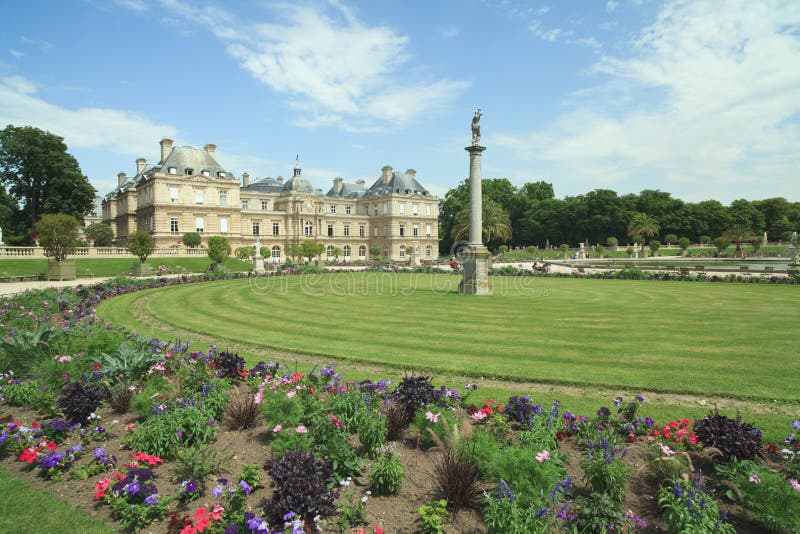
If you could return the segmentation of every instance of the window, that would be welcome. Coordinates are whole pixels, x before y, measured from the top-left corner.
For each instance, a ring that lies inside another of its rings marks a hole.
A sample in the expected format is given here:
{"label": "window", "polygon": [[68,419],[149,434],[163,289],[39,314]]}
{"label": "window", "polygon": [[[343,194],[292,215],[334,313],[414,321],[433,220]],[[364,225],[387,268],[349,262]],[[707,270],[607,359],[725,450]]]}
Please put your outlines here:
{"label": "window", "polygon": [[343,248],[343,256],[348,260],[351,254],[351,248],[349,245],[345,245]]}
{"label": "window", "polygon": [[200,233],[204,232],[204,218],[200,217],[199,217],[197,218],[196,219],[196,231]]}
{"label": "window", "polygon": [[345,210],[347,215],[350,215],[352,210],[351,209],[351,205],[346,205]]}
{"label": "window", "polygon": [[330,208],[330,212],[331,214],[335,214],[336,212],[336,207],[335,205],[331,205]]}
{"label": "window", "polygon": [[273,235],[277,236],[280,235],[280,226],[278,222],[273,222],[272,227],[272,231]]}
{"label": "window", "polygon": [[281,256],[281,250],[279,246],[276,245],[272,247],[271,252],[272,259],[279,260]]}
{"label": "window", "polygon": [[262,200],[261,203],[261,210],[263,211],[267,211],[269,208],[268,201],[266,200]]}
{"label": "window", "polygon": [[426,224],[426,237],[431,237],[431,224]]}
{"label": "window", "polygon": [[418,204],[412,204],[412,212],[414,216],[417,216],[418,214]]}
{"label": "window", "polygon": [[174,167],[169,167],[168,170],[168,174],[177,174],[177,169]]}
{"label": "window", "polygon": [[201,173],[203,176],[208,177],[210,176],[210,171],[206,170],[202,170]]}
{"label": "window", "polygon": [[384,202],[383,205],[383,213],[384,215],[388,214],[388,202]]}
{"label": "window", "polygon": [[153,231],[155,226],[154,220],[155,222],[155,220],[153,215],[151,215],[148,222],[148,229],[151,231]]}
{"label": "window", "polygon": [[194,169],[192,168],[185,168],[185,174],[188,175],[193,175],[194,171]]}
{"label": "window", "polygon": [[366,248],[364,245],[360,245],[358,250],[358,254],[360,258],[362,258],[366,257]]}
{"label": "window", "polygon": [[[365,210],[365,215],[369,215],[369,207],[368,205],[363,208],[365,208],[364,212]],[[377,213],[377,210],[376,211]]]}
{"label": "window", "polygon": [[219,194],[219,202],[220,206],[227,206],[227,191],[220,191]]}
{"label": "window", "polygon": [[252,225],[253,235],[257,235],[256,236],[260,234],[260,221],[255,219],[252,223]]}
{"label": "window", "polygon": [[405,224],[400,224],[399,230],[400,232],[399,236],[404,237],[405,235]]}
{"label": "window", "polygon": [[345,224],[343,228],[343,234],[345,237],[349,237],[350,235],[350,228],[349,224]]}
{"label": "window", "polygon": [[431,207],[430,205],[426,205],[425,207],[426,209],[426,216],[430,216],[431,214]]}
{"label": "window", "polygon": [[220,171],[217,173],[218,177],[222,178],[226,178],[227,175],[225,171]]}
{"label": "window", "polygon": [[361,224],[363,225],[359,225],[359,237],[365,237],[365,225]]}
{"label": "window", "polygon": [[426,257],[430,258],[431,256],[432,250],[430,246],[427,246],[426,249]]}
{"label": "window", "polygon": [[328,245],[326,249],[326,254],[328,259],[332,259],[334,257],[333,252],[333,248],[335,248],[331,245]]}
{"label": "window", "polygon": [[403,245],[401,245],[399,249],[399,255],[400,257],[404,257],[405,255],[405,246]]}
{"label": "window", "polygon": [[228,232],[228,219],[226,218],[220,218],[220,232],[224,234]]}
{"label": "window", "polygon": [[378,226],[374,227],[374,231],[373,233],[376,238],[378,235],[378,227],[376,227]]}
{"label": "window", "polygon": [[412,228],[412,236],[414,237],[418,237],[419,233],[418,225],[414,224]]}
{"label": "window", "polygon": [[177,203],[179,196],[179,189],[176,187],[171,187],[169,188],[170,198],[170,202],[173,203]]}
{"label": "window", "polygon": [[333,237],[334,235],[334,225],[332,224],[328,224],[327,227],[327,236],[329,237]]}
{"label": "window", "polygon": [[170,231],[173,233],[178,233],[179,231],[178,221],[178,217],[171,217],[170,220]]}
{"label": "window", "polygon": [[383,256],[384,258],[388,258],[388,248],[384,248],[383,252]]}
{"label": "window", "polygon": [[304,228],[304,232],[305,236],[312,236],[313,234],[313,226],[311,222],[310,221],[306,221]]}
{"label": "window", "polygon": [[400,202],[399,205],[399,213],[400,215],[404,215],[405,213],[405,208],[406,206],[404,202]]}
{"label": "window", "polygon": [[204,202],[204,191],[202,190],[195,190],[195,200],[196,204],[203,204]]}
{"label": "window", "polygon": [[388,229],[387,225],[384,225],[383,228],[383,236],[386,237],[388,236]]}

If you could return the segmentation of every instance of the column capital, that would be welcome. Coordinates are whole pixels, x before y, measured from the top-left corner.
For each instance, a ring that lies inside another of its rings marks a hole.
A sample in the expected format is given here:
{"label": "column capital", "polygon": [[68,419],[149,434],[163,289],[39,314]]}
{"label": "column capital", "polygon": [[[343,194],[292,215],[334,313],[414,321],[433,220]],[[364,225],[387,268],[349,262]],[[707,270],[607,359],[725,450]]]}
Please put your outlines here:
{"label": "column capital", "polygon": [[486,147],[478,145],[470,145],[470,146],[463,148],[471,154],[475,154],[480,155],[485,149],[486,151]]}

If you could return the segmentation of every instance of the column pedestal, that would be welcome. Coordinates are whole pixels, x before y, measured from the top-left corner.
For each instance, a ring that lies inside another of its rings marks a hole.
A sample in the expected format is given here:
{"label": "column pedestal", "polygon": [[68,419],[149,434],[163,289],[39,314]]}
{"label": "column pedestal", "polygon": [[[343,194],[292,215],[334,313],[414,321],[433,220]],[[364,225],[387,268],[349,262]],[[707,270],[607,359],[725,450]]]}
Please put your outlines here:
{"label": "column pedestal", "polygon": [[263,274],[265,271],[264,262],[264,258],[259,255],[252,257],[253,268],[253,272],[257,274]]}
{"label": "column pedestal", "polygon": [[467,295],[492,295],[492,288],[489,279],[489,267],[491,256],[490,252],[484,245],[470,245],[469,250],[463,262],[463,278],[459,285],[459,293]]}

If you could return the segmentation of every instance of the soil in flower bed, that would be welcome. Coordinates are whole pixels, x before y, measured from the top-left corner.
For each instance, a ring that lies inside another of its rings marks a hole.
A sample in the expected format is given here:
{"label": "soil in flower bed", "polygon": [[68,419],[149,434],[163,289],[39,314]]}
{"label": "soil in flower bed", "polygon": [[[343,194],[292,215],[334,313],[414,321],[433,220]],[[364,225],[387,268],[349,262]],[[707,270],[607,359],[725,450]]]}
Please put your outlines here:
{"label": "soil in flower bed", "polygon": [[[396,445],[406,472],[401,491],[395,496],[372,496],[366,503],[367,533],[377,524],[385,533],[413,533],[416,508],[435,499],[434,461],[439,452],[432,450],[424,451],[419,448],[416,431],[409,429]],[[76,481],[67,472],[59,481],[51,481],[36,475],[38,471],[15,457],[8,457],[1,462],[11,475],[51,494],[61,501],[119,529],[119,524],[111,518],[109,507],[93,499],[94,483],[111,472]],[[648,521],[648,526],[638,532],[666,532],[665,524],[659,517],[657,502],[658,482],[649,465],[646,438],[640,438],[639,442],[629,444],[625,461],[633,470],[622,510],[629,510]],[[220,477],[234,479],[246,464],[264,465],[271,457],[268,430],[264,427],[242,431],[230,430],[223,422],[216,442],[210,445],[224,461]],[[118,458],[118,472],[126,472],[122,464],[130,460],[131,451],[123,448],[121,439],[126,433],[125,426],[136,421],[131,413],[120,415],[104,408],[98,413],[109,434],[109,440],[90,444],[87,450],[100,445]],[[576,483],[575,495],[586,493],[587,489],[581,482],[582,471],[579,466],[584,454],[571,437],[559,442],[559,452],[566,458],[565,467]],[[489,530],[481,520],[479,510],[463,510],[450,516],[444,531],[450,533],[485,533]],[[764,528],[749,519],[748,512],[739,506],[722,502],[720,509],[727,512],[738,533],[761,533]],[[171,495],[177,491],[180,483],[172,480],[176,473],[176,461],[168,461],[154,468],[160,495]],[[209,492],[214,483],[214,477],[207,481],[206,496],[189,503],[174,503],[169,511],[190,516],[200,506],[214,501]],[[263,471],[262,487],[247,497],[246,508],[261,512],[263,500],[271,498],[268,475]],[[7,407],[4,414],[12,417],[14,421],[41,421],[41,417],[31,410]],[[148,525],[143,532],[166,533],[168,519]],[[322,532],[342,532],[335,523],[336,515],[321,524]],[[363,475],[356,482],[354,493],[359,496],[367,489],[368,479]],[[693,454],[694,466],[710,470],[712,465],[699,454]],[[484,490],[490,493],[496,492],[496,485],[485,484]],[[89,462],[90,452],[78,462]],[[366,460],[364,472],[369,473],[370,462]],[[351,438],[352,446],[358,447],[357,438]],[[346,532],[356,532],[356,527]]]}

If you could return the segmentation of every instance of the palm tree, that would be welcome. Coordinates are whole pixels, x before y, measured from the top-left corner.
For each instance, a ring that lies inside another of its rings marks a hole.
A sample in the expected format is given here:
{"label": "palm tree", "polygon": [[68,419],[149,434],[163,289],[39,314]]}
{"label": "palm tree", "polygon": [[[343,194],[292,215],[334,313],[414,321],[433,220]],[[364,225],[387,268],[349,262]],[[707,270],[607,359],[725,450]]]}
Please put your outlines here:
{"label": "palm tree", "polygon": [[732,242],[736,244],[736,253],[741,253],[741,244],[744,242],[748,242],[752,239],[757,238],[747,225],[737,224],[727,230],[723,235]]}
{"label": "palm tree", "polygon": [[628,235],[634,239],[641,239],[643,248],[646,243],[646,238],[659,235],[660,230],[660,226],[658,222],[655,218],[651,217],[644,213],[636,213],[628,225]]}
{"label": "palm tree", "polygon": [[[512,231],[510,218],[508,212],[504,210],[500,204],[490,200],[484,200],[482,207],[482,235],[485,244],[494,239],[499,239],[505,241],[511,240],[512,235]],[[451,233],[454,240],[459,240],[469,233],[469,208],[465,208],[456,215],[455,221]]]}

